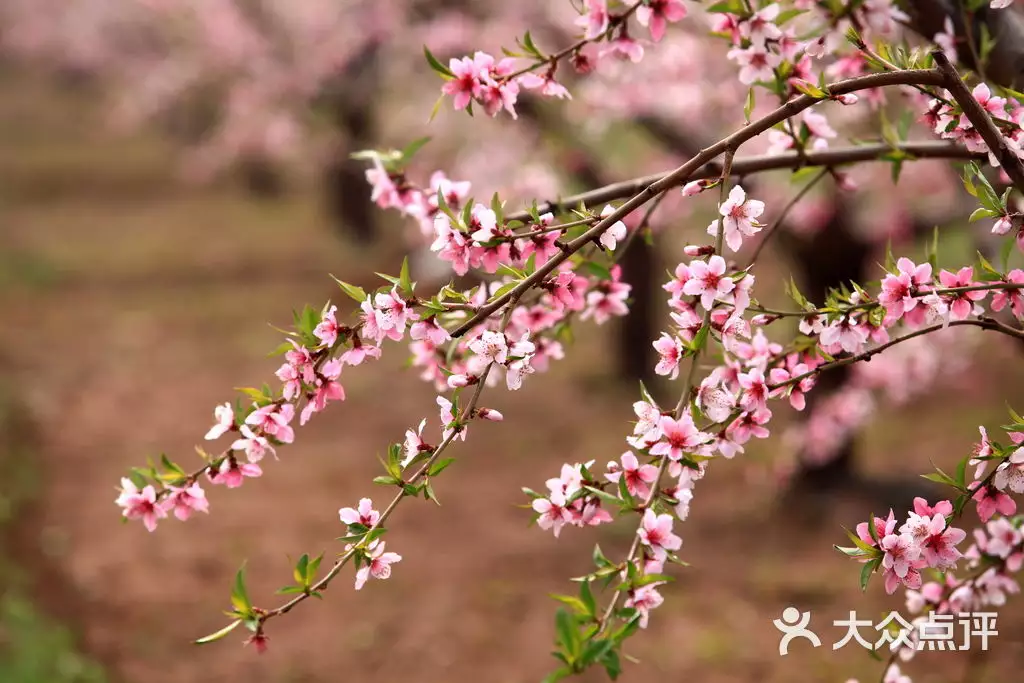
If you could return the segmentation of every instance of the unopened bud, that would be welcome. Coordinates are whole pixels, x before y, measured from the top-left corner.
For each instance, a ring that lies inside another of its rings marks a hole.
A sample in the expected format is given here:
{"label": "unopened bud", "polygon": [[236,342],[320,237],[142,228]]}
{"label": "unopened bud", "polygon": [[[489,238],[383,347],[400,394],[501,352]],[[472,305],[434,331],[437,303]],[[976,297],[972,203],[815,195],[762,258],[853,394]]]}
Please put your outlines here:
{"label": "unopened bud", "polygon": [[779,318],[777,315],[763,314],[759,314],[750,319],[750,324],[756,326],[767,326]]}
{"label": "unopened bud", "polygon": [[851,93],[837,95],[834,99],[844,105],[851,105],[855,104],[860,100],[857,96]]}
{"label": "unopened bud", "polygon": [[499,411],[487,408],[478,408],[478,415],[483,419],[493,421],[503,421],[503,415]]}
{"label": "unopened bud", "polygon": [[703,189],[703,185],[702,181],[692,181],[684,185],[681,192],[684,197],[690,197],[699,194]]}
{"label": "unopened bud", "polygon": [[459,388],[467,386],[471,383],[471,379],[469,376],[462,374],[456,374],[448,377],[447,382],[448,386],[453,389]]}
{"label": "unopened bud", "polygon": [[1012,229],[1012,222],[1009,216],[1002,216],[994,224],[991,233],[997,235],[1005,235]]}
{"label": "unopened bud", "polygon": [[713,254],[714,252],[714,247],[710,245],[699,246],[697,245],[688,245],[684,247],[684,254],[690,257],[698,257]]}

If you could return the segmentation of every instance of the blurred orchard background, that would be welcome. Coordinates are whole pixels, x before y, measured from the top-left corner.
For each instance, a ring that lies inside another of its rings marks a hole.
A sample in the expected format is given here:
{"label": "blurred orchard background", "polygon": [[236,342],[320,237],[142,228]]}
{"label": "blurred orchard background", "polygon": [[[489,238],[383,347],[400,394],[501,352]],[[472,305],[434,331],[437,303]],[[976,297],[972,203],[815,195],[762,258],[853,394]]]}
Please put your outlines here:
{"label": "blurred orchard background", "polygon": [[[574,95],[570,102],[519,98],[519,121],[453,112],[448,101],[428,124],[441,83],[423,59],[423,43],[444,61],[479,48],[495,53],[529,28],[536,43],[553,50],[573,40],[576,11],[567,0],[508,3],[447,0],[4,0],[0,5],[0,303],[0,681],[6,683],[423,681],[534,681],[551,669],[552,592],[570,592],[565,577],[585,573],[593,541],[610,550],[629,544],[630,525],[552,536],[529,527],[520,486],[537,486],[559,463],[615,460],[624,449],[639,378],[659,391],[650,344],[667,314],[660,286],[688,243],[701,242],[713,205],[668,197],[652,220],[655,248],[639,243],[623,265],[638,302],[628,321],[580,327],[567,357],[519,391],[492,400],[510,420],[481,427],[438,492],[442,507],[398,512],[389,541],[405,558],[391,580],[352,592],[343,579],[321,604],[305,605],[274,630],[263,657],[232,639],[199,649],[189,641],[221,627],[233,572],[247,560],[251,595],[267,596],[281,584],[299,554],[337,551],[338,509],[373,493],[378,454],[433,408],[434,389],[392,353],[370,371],[347,375],[348,402],[302,430],[302,438],[241,491],[212,490],[214,514],[149,535],[140,524],[121,526],[114,484],[141,457],[170,452],[184,462],[234,388],[268,381],[277,365],[268,355],[295,308],[331,299],[349,305],[328,275],[375,287],[374,271],[395,272],[408,251],[422,287],[451,277],[423,254],[419,228],[373,206],[356,150],[397,148],[431,135],[409,169],[424,185],[439,168],[453,180],[471,180],[478,200],[498,191],[512,206],[668,168],[741,122],[745,92],[719,44],[680,24],[637,66],[606,58],[592,74],[559,73]],[[782,427],[702,483],[682,533],[688,568],[664,591],[669,600],[630,650],[644,665],[627,667],[624,679],[787,682],[877,680],[884,666],[853,644],[833,652],[850,609],[876,621],[904,604],[874,584],[861,596],[857,567],[832,548],[856,522],[894,506],[903,514],[933,464],[948,468],[972,448],[979,426],[1005,422],[1005,401],[1022,410],[1024,367],[1020,345],[962,327],[830,381],[807,423]],[[853,193],[827,178],[801,201],[757,268],[760,300],[786,307],[780,283],[791,275],[812,300],[843,279],[878,279],[885,246],[920,259],[936,225],[947,232],[939,265],[958,265],[986,246],[966,223],[955,170],[940,161],[908,164],[895,189],[885,164],[852,171]],[[1024,617],[1013,607],[1002,614],[988,652],[933,653],[910,665],[918,682],[1013,680],[1024,665]],[[810,611],[823,648],[797,641],[782,658],[773,621],[789,605]],[[775,212],[799,189],[785,172],[751,181]]]}

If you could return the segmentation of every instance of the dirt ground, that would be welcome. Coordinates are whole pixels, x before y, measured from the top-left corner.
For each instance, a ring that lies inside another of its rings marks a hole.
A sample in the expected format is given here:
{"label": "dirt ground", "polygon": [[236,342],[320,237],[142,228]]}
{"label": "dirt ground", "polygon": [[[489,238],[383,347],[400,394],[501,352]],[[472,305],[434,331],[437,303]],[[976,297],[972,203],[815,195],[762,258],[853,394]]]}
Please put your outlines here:
{"label": "dirt ground", "polygon": [[[634,395],[609,376],[607,333],[586,332],[563,363],[529,380],[523,391],[486,393],[484,403],[505,413],[505,423],[477,425],[436,490],[444,505],[407,501],[394,516],[387,546],[403,555],[391,579],[354,592],[348,573],[331,586],[322,603],[306,604],[270,625],[271,649],[261,658],[234,637],[199,649],[189,641],[223,626],[233,572],[247,561],[250,593],[261,607],[277,605],[273,591],[291,578],[289,557],[337,551],[338,509],[366,496],[384,497],[369,481],[378,473],[377,455],[423,416],[435,417],[432,390],[402,366],[405,353],[393,345],[379,366],[345,371],[346,400],[298,431],[297,442],[240,489],[211,488],[211,513],[183,524],[169,520],[154,534],[119,522],[115,486],[127,468],[163,451],[185,464],[210,424],[213,405],[233,398],[232,388],[270,382],[276,361],[265,356],[281,339],[267,323],[287,325],[292,308],[340,297],[327,273],[369,284],[373,269],[398,270],[395,249],[357,250],[335,238],[321,214],[314,188],[296,188],[283,200],[260,202],[229,188],[188,189],[173,182],[170,151],[151,139],[116,139],[91,124],[90,100],[30,82],[0,81],[0,307],[0,352],[39,430],[42,496],[21,530],[24,556],[38,570],[37,599],[79,632],[83,649],[104,664],[111,680],[128,683],[384,681],[537,681],[554,666],[549,654],[555,603],[546,594],[572,590],[567,578],[587,571],[594,541],[612,557],[625,551],[633,529],[567,530],[559,541],[528,525],[521,486],[539,487],[563,461],[610,460],[622,453]],[[862,596],[857,585],[858,569],[830,547],[869,510],[861,503],[838,501],[811,525],[802,511],[780,505],[777,487],[757,464],[785,447],[775,439],[747,456],[717,464],[697,490],[690,519],[680,528],[688,567],[665,593],[668,600],[629,649],[643,664],[628,665],[623,680],[788,683],[879,680],[883,666],[852,646],[833,652],[829,646],[843,635],[830,623],[855,608],[863,618],[904,608],[897,595],[888,599],[877,582]],[[968,377],[949,378],[927,397],[884,414],[863,436],[862,465],[868,471],[909,476],[952,463],[970,448],[980,423],[1003,422],[1005,400],[1022,409],[1024,369],[1018,350],[993,343]],[[925,654],[906,668],[920,682],[1014,680],[1024,664],[1024,619],[1017,598],[1003,615],[986,665],[970,664],[966,652]],[[773,621],[789,604],[808,611],[825,645],[817,650],[799,642],[782,658]]]}

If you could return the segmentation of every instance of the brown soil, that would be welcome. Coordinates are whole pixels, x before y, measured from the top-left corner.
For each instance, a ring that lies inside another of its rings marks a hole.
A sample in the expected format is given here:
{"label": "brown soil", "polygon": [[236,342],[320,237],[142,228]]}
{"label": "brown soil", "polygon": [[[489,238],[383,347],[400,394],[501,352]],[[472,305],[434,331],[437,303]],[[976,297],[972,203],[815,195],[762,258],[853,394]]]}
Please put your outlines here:
{"label": "brown soil", "polygon": [[[369,482],[380,470],[375,457],[425,415],[436,421],[432,390],[401,366],[405,352],[392,345],[380,365],[345,371],[349,400],[313,420],[260,478],[235,491],[211,487],[211,513],[183,524],[167,520],[155,534],[119,522],[114,488],[127,468],[163,451],[185,464],[210,423],[213,405],[233,397],[231,388],[271,381],[276,362],[264,356],[280,339],[267,323],[288,324],[291,308],[340,298],[326,272],[369,284],[370,268],[396,270],[397,256],[385,251],[358,252],[335,241],[318,215],[315,195],[301,191],[274,205],[249,201],[226,190],[185,192],[166,178],[167,152],[151,141],[112,141],[69,116],[66,99],[21,86],[0,97],[0,143],[17,152],[0,162],[0,175],[18,179],[6,193],[0,249],[6,265],[23,275],[0,293],[4,314],[0,346],[39,428],[42,495],[21,533],[28,559],[46,570],[36,589],[42,603],[81,630],[84,648],[107,665],[113,679],[133,683],[232,681],[283,683],[358,679],[382,681],[537,681],[549,670],[554,603],[546,593],[572,591],[568,578],[586,572],[595,541],[611,556],[626,549],[633,529],[567,530],[559,541],[528,525],[519,486],[539,487],[565,461],[610,460],[622,453],[634,396],[607,376],[607,335],[588,329],[567,360],[517,393],[485,392],[484,404],[503,411],[506,423],[474,425],[453,466],[435,488],[444,505],[407,501],[394,516],[387,547],[404,555],[392,578],[354,592],[348,571],[328,591],[323,602],[310,602],[269,626],[271,649],[261,658],[234,636],[200,649],[189,642],[222,626],[233,572],[247,561],[251,595],[261,607],[278,604],[273,591],[290,580],[291,557],[339,550],[337,508],[385,494]],[[759,464],[784,448],[777,439],[732,462],[717,463],[697,491],[690,520],[681,527],[688,569],[680,570],[649,630],[632,640],[629,651],[644,663],[628,666],[624,680],[696,680],[710,683],[878,680],[882,666],[857,649],[830,650],[842,634],[829,623],[853,610],[872,617],[904,606],[874,582],[864,597],[857,586],[858,568],[830,548],[871,507],[862,501],[838,501],[811,526],[799,509],[780,507],[776,488]],[[1017,353],[994,345],[970,382],[885,414],[864,437],[863,463],[871,471],[910,476],[929,469],[929,460],[947,468],[971,447],[977,424],[1003,422],[1003,400],[1020,400],[1023,372]],[[986,669],[968,668],[965,653],[934,653],[908,665],[916,681],[1008,680],[1024,665],[1024,622],[1016,600],[1001,618]],[[773,620],[790,604],[811,611],[823,648],[798,643],[781,658]],[[34,178],[88,179],[87,189],[55,180],[45,198],[29,191]],[[133,195],[141,176],[156,185]]]}

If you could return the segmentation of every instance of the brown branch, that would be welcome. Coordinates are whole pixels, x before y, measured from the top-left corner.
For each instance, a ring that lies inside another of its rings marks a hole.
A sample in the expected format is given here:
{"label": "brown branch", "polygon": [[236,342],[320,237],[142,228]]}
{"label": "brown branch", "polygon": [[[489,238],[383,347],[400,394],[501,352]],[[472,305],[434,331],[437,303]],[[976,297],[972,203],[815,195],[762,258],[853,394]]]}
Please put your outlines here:
{"label": "brown branch", "polygon": [[[453,338],[461,336],[506,304],[535,286],[572,255],[597,238],[612,225],[665,190],[677,186],[710,161],[727,151],[734,151],[745,142],[817,103],[820,99],[805,94],[795,98],[772,112],[749,124],[697,154],[686,163],[642,189],[611,214],[565,246],[562,252],[554,256],[510,291],[482,307],[479,312],[452,332]],[[833,96],[881,87],[912,84],[941,85],[945,83],[946,77],[936,70],[928,69],[866,75],[841,81],[826,87],[827,95]]]}
{"label": "brown branch", "polygon": [[[903,152],[919,159],[932,158],[959,159],[984,159],[986,155],[971,152],[957,143],[932,141],[900,143],[895,148],[887,144],[874,144],[844,147],[816,152],[789,152],[777,154],[737,157],[733,164],[733,176],[742,176],[764,171],[790,169],[795,170],[806,167],[831,167],[860,162],[877,161],[885,154],[894,151]],[[546,202],[538,206],[538,213],[563,210],[574,207],[581,202],[588,206],[632,196],[644,188],[663,179],[672,173],[667,171],[623,181],[553,201]],[[709,162],[671,184],[666,189],[682,185],[691,180],[718,178],[721,174],[721,165],[717,162]],[[508,220],[528,220],[530,215],[524,211],[506,216]]]}
{"label": "brown branch", "polygon": [[935,50],[931,54],[939,70],[946,79],[945,87],[960,106],[968,119],[984,140],[989,149],[1011,180],[1018,191],[1024,194],[1024,163],[1009,147],[1006,140],[993,121],[961,79],[955,68],[942,50]]}
{"label": "brown branch", "polygon": [[948,323],[938,323],[928,327],[919,329],[905,335],[896,338],[862,353],[833,361],[819,366],[807,372],[779,383],[768,385],[768,389],[772,391],[796,383],[825,371],[863,361],[868,361],[874,356],[899,343],[949,327],[960,326],[970,326],[979,327],[986,330],[993,330],[1020,339],[1024,339],[1024,330],[1007,325],[994,319],[985,317],[985,318],[949,321]]}

